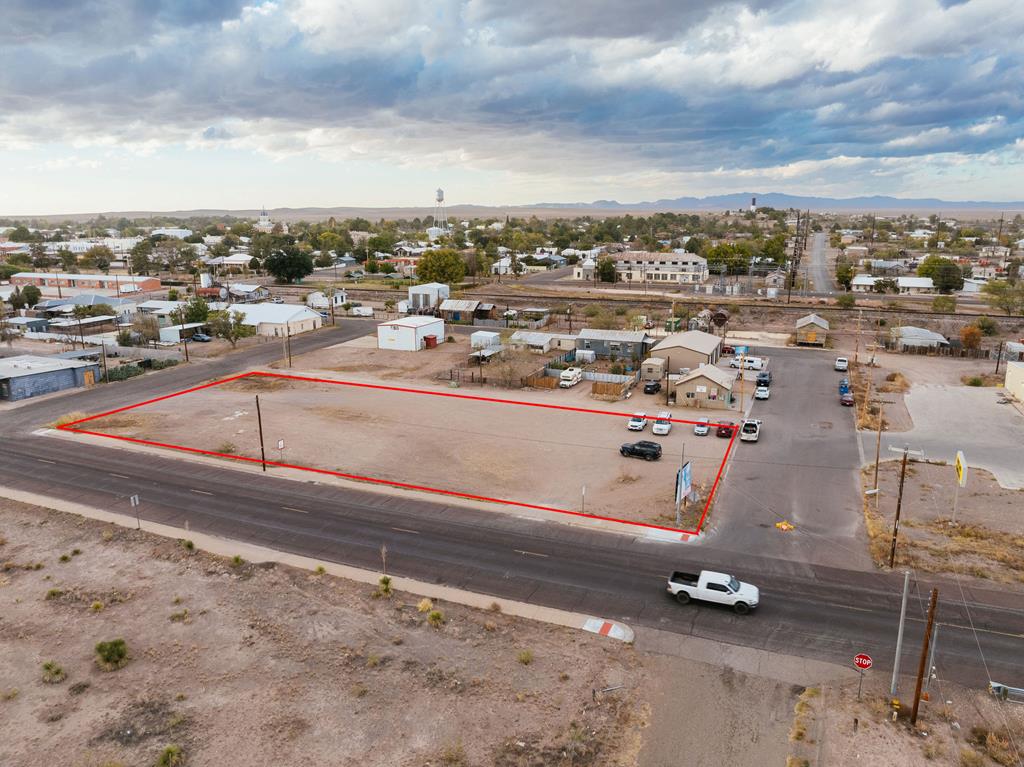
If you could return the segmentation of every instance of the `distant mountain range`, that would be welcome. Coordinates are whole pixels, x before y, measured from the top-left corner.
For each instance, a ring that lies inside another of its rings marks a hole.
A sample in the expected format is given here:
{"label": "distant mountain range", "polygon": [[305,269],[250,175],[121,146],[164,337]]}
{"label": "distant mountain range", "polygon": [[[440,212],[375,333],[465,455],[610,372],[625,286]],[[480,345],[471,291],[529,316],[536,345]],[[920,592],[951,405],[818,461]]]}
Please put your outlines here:
{"label": "distant mountain range", "polygon": [[623,203],[613,200],[599,200],[589,203],[543,203],[529,207],[560,209],[640,210],[661,211],[672,210],[693,211],[746,209],[755,197],[758,205],[780,209],[792,208],[816,211],[869,211],[973,210],[1018,211],[1024,210],[1024,201],[950,201],[933,198],[902,198],[887,196],[872,196],[844,198],[801,196],[778,193],[759,193],[746,192],[704,197],[683,197],[636,203]]}

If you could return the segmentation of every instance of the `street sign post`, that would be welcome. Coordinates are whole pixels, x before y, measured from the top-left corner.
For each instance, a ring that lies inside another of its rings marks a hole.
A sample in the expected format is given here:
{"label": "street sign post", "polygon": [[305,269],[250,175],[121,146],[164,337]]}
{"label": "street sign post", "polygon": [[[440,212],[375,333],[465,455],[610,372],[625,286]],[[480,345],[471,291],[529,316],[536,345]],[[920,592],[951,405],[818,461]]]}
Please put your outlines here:
{"label": "street sign post", "polygon": [[860,678],[858,688],[858,700],[860,700],[861,696],[864,674],[868,670],[873,666],[873,660],[867,653],[859,653],[854,657],[853,662],[859,673]]}
{"label": "street sign post", "polygon": [[130,497],[130,506],[134,509],[137,520],[137,529],[141,529],[141,523],[138,510],[139,505],[140,501],[139,496],[140,495],[134,494]]}
{"label": "street sign post", "polygon": [[957,483],[954,493],[954,500],[951,524],[955,526],[958,504],[959,489],[966,486],[968,466],[963,451],[957,451],[955,462],[955,466],[957,478]]}

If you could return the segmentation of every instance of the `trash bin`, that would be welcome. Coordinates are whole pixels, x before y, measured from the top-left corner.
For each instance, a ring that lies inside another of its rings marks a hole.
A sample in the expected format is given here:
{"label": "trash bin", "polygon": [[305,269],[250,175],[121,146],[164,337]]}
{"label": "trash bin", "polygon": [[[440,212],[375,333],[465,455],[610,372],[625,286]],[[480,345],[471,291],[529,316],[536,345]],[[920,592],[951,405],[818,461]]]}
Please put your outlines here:
{"label": "trash bin", "polygon": [[436,348],[438,344],[438,340],[436,335],[424,335],[425,349],[431,349]]}

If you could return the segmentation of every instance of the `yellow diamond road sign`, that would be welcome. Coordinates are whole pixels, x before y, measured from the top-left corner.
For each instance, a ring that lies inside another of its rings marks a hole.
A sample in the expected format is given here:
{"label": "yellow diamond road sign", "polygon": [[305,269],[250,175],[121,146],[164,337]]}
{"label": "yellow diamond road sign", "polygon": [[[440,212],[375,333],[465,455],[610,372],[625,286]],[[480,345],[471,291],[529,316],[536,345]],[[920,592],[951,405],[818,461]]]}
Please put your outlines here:
{"label": "yellow diamond road sign", "polygon": [[966,484],[968,465],[962,451],[958,451],[956,455],[955,466],[959,486],[963,488]]}

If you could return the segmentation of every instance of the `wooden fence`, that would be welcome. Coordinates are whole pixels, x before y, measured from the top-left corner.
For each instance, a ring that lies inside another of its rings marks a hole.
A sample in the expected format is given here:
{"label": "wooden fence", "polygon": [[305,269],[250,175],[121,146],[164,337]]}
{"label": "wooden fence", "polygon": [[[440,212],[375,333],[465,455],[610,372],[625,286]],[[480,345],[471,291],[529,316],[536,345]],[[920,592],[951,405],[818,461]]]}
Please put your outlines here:
{"label": "wooden fence", "polygon": [[922,346],[905,346],[900,343],[890,341],[884,344],[886,351],[891,352],[921,356],[930,356],[979,359],[988,359],[994,357],[994,351],[987,349],[969,349],[959,346],[938,346],[934,347]]}

